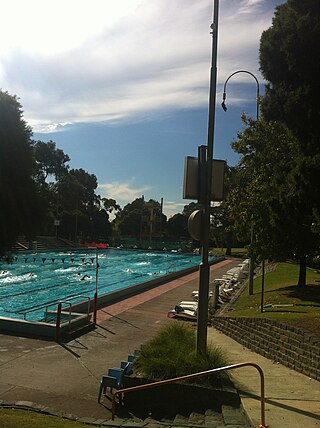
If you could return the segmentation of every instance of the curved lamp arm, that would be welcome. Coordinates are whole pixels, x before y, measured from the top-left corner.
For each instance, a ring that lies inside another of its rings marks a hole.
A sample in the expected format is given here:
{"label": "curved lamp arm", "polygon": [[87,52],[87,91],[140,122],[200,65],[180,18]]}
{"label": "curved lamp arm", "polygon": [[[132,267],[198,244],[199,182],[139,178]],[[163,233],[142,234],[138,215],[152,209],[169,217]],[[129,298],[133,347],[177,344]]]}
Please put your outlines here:
{"label": "curved lamp arm", "polygon": [[257,121],[259,118],[259,83],[257,77],[252,73],[246,70],[238,70],[230,75],[226,80],[224,84],[223,93],[223,100],[221,104],[222,107],[225,112],[227,111],[227,107],[225,103],[226,99],[226,86],[230,78],[235,75],[239,73],[245,73],[250,75],[255,79],[257,86],[257,90],[256,99],[257,103],[256,110],[256,115]]}

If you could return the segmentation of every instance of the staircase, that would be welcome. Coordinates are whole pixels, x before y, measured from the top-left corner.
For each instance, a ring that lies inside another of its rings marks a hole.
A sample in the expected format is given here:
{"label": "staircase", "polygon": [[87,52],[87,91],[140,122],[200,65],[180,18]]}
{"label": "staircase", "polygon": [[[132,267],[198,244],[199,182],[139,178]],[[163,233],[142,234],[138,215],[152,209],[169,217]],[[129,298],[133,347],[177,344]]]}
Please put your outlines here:
{"label": "staircase", "polygon": [[[231,428],[251,428],[252,426],[248,420],[248,419],[240,407],[234,407],[226,405],[222,405],[220,411],[209,409],[207,409],[204,413],[192,412],[182,415],[183,414],[176,414],[174,418],[170,419],[165,417],[160,418],[151,414],[145,419],[141,419],[136,417],[128,418],[116,418],[115,421],[110,421],[110,426],[143,427],[155,427],[153,426],[162,427],[193,427],[222,428],[226,427]],[[103,425],[108,427],[108,420]]]}
{"label": "staircase", "polygon": [[49,236],[37,236],[35,241],[31,241],[27,240],[24,236],[19,236],[16,243],[13,245],[12,250],[15,252],[26,251],[30,250],[34,251],[55,250],[70,250],[79,248],[78,244],[73,242],[66,239],[53,237]]}

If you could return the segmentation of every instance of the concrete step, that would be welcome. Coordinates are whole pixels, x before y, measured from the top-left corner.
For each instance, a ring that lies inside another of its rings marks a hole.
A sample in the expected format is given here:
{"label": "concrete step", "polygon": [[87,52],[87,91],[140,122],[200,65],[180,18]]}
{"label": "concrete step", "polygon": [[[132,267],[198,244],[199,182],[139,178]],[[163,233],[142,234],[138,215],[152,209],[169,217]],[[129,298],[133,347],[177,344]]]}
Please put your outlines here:
{"label": "concrete step", "polygon": [[171,427],[176,428],[178,427],[193,428],[252,428],[250,424],[248,423],[246,418],[240,409],[232,408],[228,406],[224,406],[224,414],[208,409],[204,414],[193,412],[188,416],[177,414],[173,420],[167,419],[166,418],[156,419],[149,415],[146,419],[140,419],[135,417],[131,418],[117,418],[113,421],[104,421],[103,426],[134,428],[167,428]]}
{"label": "concrete step", "polygon": [[247,418],[245,416],[241,408],[236,408],[226,405],[222,405],[221,408],[222,415],[224,422],[226,426],[230,426],[229,425],[234,427],[238,426],[240,427],[244,427],[248,426]]}
{"label": "concrete step", "polygon": [[143,419],[135,417],[122,419],[117,417],[114,421],[108,421],[104,422],[103,426],[113,426],[131,428],[166,428],[171,427],[175,428],[180,427],[201,428],[252,428],[242,410],[231,406],[222,405],[221,412],[215,411],[217,410],[207,409],[204,413],[192,412],[188,415],[176,414],[173,420],[165,417],[161,418],[157,418],[150,414],[147,418]]}

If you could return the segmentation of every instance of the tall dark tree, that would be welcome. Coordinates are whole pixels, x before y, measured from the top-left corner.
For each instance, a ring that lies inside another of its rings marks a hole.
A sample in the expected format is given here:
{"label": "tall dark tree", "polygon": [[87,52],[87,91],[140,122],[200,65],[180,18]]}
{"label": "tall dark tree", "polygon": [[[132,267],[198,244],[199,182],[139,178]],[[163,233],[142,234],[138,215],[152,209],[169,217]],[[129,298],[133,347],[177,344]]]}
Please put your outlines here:
{"label": "tall dark tree", "polygon": [[178,213],[169,218],[169,219],[167,223],[167,229],[168,235],[169,237],[177,239],[189,237],[188,227],[188,218],[185,214]]}
{"label": "tall dark tree", "polygon": [[31,139],[32,133],[31,129],[23,119],[22,107],[16,96],[12,96],[7,93],[0,90],[0,201],[0,252],[8,249],[15,241],[19,234],[24,234],[31,238],[37,232],[37,228],[41,222],[43,212],[38,189],[32,178],[34,170],[34,162],[31,145]]}
{"label": "tall dark tree", "polygon": [[[99,199],[95,192],[97,185],[97,179],[95,175],[89,173],[82,169],[73,169],[63,176],[57,184],[57,191],[59,198],[59,202],[61,222],[60,232],[67,237],[77,237],[79,234],[83,236],[92,238],[95,233],[93,219],[99,209]],[[99,225],[101,222],[101,217],[99,217]]]}
{"label": "tall dark tree", "polygon": [[320,60],[319,52],[320,48],[320,23],[319,19],[320,7],[318,0],[289,0],[277,7],[273,20],[272,26],[262,34],[260,42],[260,68],[264,77],[269,83],[266,88],[266,94],[262,101],[262,110],[266,120],[278,120],[286,124],[293,132],[300,143],[303,154],[312,155],[319,152],[320,119],[319,102],[319,94],[320,84],[319,80]]}
{"label": "tall dark tree", "polygon": [[[288,0],[287,2],[277,7],[272,26],[262,34],[260,46],[260,67],[264,76],[269,83],[266,88],[266,94],[262,101],[262,111],[265,119],[281,121],[290,129],[298,141],[300,154],[299,167],[299,180],[296,180],[296,202],[295,209],[300,209],[300,227],[294,232],[303,236],[308,228],[308,235],[312,232],[313,224],[319,216],[320,202],[320,147],[319,143],[320,131],[320,114],[319,105],[320,82],[319,78],[320,62],[319,50],[320,42],[319,0]],[[299,254],[301,266],[306,265],[306,255],[308,251],[308,244]],[[305,271],[301,270],[299,285],[305,285]]]}
{"label": "tall dark tree", "polygon": [[57,148],[56,143],[51,140],[46,143],[39,140],[34,143],[34,154],[37,168],[36,173],[37,177],[39,181],[43,182],[47,180],[48,176],[52,175],[56,181],[62,178],[62,177],[67,171],[69,167],[65,164],[70,161],[69,156],[64,153],[63,150]]}
{"label": "tall dark tree", "polygon": [[161,218],[161,207],[159,202],[152,199],[146,202],[143,197],[141,197],[128,204],[118,213],[115,221],[117,229],[119,230],[122,235],[133,237],[137,239],[151,239],[156,237],[159,238],[161,234],[161,227],[165,228],[166,216],[162,215]]}
{"label": "tall dark tree", "polygon": [[299,257],[300,261],[300,272],[298,285],[305,285],[306,277],[305,255],[319,247],[319,237],[311,227],[313,220],[312,212],[308,212],[300,198],[299,182],[301,178],[300,171],[300,163],[301,155],[298,141],[289,129],[279,122],[255,121],[244,118],[247,128],[238,135],[239,140],[233,143],[234,150],[243,155],[237,168],[237,184],[230,192],[227,200],[237,232],[240,238],[249,240],[249,231],[253,226],[253,245],[250,249],[250,254],[256,259],[265,259],[284,260],[288,258]]}
{"label": "tall dark tree", "polygon": [[114,214],[121,212],[121,208],[119,204],[117,204],[116,200],[115,200],[111,198],[102,198],[101,200],[103,208],[107,213]]}

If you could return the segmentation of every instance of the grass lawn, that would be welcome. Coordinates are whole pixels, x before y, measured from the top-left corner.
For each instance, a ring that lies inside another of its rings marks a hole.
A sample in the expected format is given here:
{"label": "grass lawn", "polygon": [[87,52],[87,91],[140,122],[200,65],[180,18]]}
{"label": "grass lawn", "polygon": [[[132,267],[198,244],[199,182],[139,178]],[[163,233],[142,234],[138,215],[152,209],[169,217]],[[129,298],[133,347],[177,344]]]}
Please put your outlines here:
{"label": "grass lawn", "polygon": [[265,308],[263,314],[261,311],[261,277],[255,278],[254,283],[254,294],[249,297],[247,287],[242,293],[238,300],[233,304],[232,309],[225,314],[228,316],[251,317],[266,317],[307,329],[318,335],[320,331],[320,281],[320,275],[315,269],[307,268],[307,287],[297,287],[298,276],[299,272],[299,265],[292,263],[279,263],[274,272],[265,274],[264,297],[264,305],[272,305]]}
{"label": "grass lawn", "polygon": [[64,419],[58,417],[52,416],[30,411],[0,408],[0,427],[7,428],[31,428],[29,427],[38,428],[88,428],[88,425]]}

